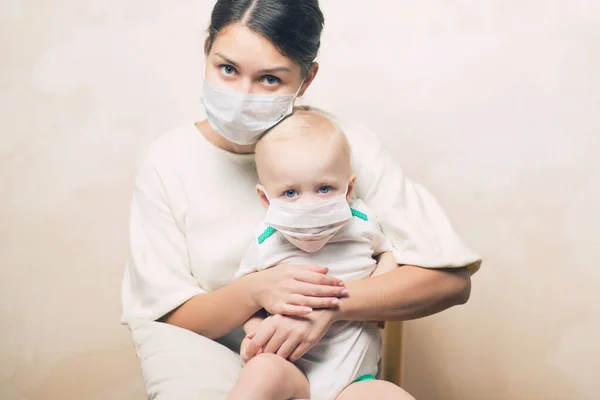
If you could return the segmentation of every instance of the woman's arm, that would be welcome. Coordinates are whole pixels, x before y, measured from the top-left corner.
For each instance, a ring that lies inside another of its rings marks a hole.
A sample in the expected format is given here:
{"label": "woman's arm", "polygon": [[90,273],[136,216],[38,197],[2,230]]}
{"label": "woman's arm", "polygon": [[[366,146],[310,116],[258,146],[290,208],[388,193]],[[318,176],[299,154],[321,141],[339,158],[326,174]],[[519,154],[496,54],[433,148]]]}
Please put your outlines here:
{"label": "woman's arm", "polygon": [[348,296],[340,299],[339,309],[331,312],[335,320],[407,320],[420,318],[437,313],[453,306],[466,303],[469,299],[471,286],[469,273],[466,268],[448,269],[429,269],[405,265],[397,268],[393,271],[383,275],[361,280],[347,282]]}
{"label": "woman's arm", "polygon": [[293,315],[299,316],[311,313],[313,308],[328,308],[339,304],[339,298],[348,293],[338,278],[326,274],[328,269],[313,265],[297,265],[283,264],[278,266],[244,276],[213,292],[197,294],[177,308],[164,316],[160,320],[195,332],[212,339],[219,338],[240,326],[259,310],[263,308],[273,314]]}
{"label": "woman's arm", "polygon": [[208,293],[200,293],[190,299],[174,310],[162,317],[160,321],[193,331],[211,339],[215,339],[221,337],[240,326],[261,308],[255,301],[252,295],[252,282],[249,275],[233,282],[215,291]]}

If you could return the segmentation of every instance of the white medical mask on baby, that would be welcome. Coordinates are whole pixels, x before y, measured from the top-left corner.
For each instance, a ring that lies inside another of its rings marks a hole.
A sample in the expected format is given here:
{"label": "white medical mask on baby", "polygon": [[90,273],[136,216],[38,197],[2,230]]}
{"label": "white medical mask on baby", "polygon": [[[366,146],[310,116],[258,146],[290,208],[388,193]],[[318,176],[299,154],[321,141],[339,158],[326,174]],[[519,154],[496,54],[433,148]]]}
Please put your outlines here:
{"label": "white medical mask on baby", "polygon": [[313,253],[319,250],[349,221],[352,216],[351,210],[346,198],[347,189],[345,194],[336,196],[313,203],[307,204],[286,201],[278,199],[269,200],[270,204],[265,216],[265,223],[282,233],[289,242],[304,251]]}
{"label": "white medical mask on baby", "polygon": [[300,85],[296,93],[284,95],[258,94],[251,94],[233,91],[229,89],[220,88],[204,80],[202,101],[204,105],[209,123],[214,130],[226,139],[239,145],[247,145],[256,143],[264,133],[292,113],[294,102],[304,81]]}

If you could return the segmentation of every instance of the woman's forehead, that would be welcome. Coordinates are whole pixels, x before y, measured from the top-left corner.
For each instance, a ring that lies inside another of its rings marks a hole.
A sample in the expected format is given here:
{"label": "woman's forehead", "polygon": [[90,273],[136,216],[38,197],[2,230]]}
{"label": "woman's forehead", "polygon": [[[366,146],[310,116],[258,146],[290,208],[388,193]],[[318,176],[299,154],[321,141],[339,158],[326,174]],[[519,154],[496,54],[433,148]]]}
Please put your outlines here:
{"label": "woman's forehead", "polygon": [[291,59],[282,54],[270,41],[263,36],[238,23],[234,23],[222,29],[216,37],[212,45],[210,54],[213,55],[217,54],[221,57],[233,62],[241,68],[254,70],[271,69],[279,67],[286,68],[293,72],[296,70],[300,71],[300,67]]}

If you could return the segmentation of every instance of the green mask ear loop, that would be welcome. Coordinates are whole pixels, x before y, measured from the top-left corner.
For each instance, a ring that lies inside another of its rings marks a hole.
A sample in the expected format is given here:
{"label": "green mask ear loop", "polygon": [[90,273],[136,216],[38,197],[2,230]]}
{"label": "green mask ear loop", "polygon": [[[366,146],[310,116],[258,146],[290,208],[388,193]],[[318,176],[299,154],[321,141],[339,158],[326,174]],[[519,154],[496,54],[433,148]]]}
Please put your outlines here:
{"label": "green mask ear loop", "polygon": [[353,208],[351,208],[351,212],[353,216],[357,217],[364,220],[364,221],[368,221],[369,220],[367,215],[364,213]]}
{"label": "green mask ear loop", "polygon": [[257,238],[259,246],[261,244],[267,239],[275,233],[275,229],[273,227],[269,226],[268,226],[264,232]]}

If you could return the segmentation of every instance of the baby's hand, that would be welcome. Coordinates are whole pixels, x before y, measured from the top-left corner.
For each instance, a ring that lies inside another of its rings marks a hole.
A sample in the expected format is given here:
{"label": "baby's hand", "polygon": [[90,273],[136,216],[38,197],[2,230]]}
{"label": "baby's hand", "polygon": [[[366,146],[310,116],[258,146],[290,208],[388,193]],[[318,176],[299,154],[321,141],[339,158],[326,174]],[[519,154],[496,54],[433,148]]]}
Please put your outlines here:
{"label": "baby's hand", "polygon": [[244,363],[246,363],[253,357],[263,352],[263,348],[259,348],[258,352],[255,354],[248,354],[247,349],[247,348],[249,344],[252,339],[256,334],[255,332],[249,334],[245,336],[241,343],[240,350],[240,355]]}

